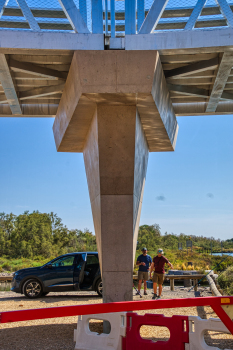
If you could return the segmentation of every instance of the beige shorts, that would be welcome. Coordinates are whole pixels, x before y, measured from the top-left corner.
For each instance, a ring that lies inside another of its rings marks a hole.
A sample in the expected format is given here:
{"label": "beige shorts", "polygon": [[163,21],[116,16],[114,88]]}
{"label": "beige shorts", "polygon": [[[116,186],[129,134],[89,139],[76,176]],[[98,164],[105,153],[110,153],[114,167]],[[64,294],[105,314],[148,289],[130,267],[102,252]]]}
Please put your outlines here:
{"label": "beige shorts", "polygon": [[142,280],[146,281],[149,280],[149,272],[139,271],[138,272],[138,280]]}
{"label": "beige shorts", "polygon": [[152,279],[153,283],[159,283],[157,284],[162,285],[164,281],[165,275],[166,274],[159,274],[154,272],[153,278]]}

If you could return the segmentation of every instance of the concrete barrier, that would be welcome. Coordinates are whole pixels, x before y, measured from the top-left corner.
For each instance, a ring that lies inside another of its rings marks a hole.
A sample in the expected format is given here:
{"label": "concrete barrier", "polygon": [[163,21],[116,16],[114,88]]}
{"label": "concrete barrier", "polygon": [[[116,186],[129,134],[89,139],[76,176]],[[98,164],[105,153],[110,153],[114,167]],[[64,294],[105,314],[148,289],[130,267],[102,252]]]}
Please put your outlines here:
{"label": "concrete barrier", "polygon": [[[126,337],[126,312],[120,312],[118,313],[99,314],[93,315],[79,316],[77,326],[77,330],[74,331],[74,340],[76,343],[75,350],[122,350],[122,337]],[[90,319],[93,319],[107,321],[111,324],[111,330],[109,334],[104,333],[100,334],[90,331],[89,324]]]}
{"label": "concrete barrier", "polygon": [[[206,330],[213,331],[228,333],[230,334],[229,330],[227,328],[222,322],[220,319],[211,318],[207,320],[201,318],[197,316],[189,316],[189,344],[185,344],[185,350],[219,350],[219,348],[213,347],[207,345],[204,339],[204,333]],[[227,350],[231,350],[229,349],[224,349]]]}

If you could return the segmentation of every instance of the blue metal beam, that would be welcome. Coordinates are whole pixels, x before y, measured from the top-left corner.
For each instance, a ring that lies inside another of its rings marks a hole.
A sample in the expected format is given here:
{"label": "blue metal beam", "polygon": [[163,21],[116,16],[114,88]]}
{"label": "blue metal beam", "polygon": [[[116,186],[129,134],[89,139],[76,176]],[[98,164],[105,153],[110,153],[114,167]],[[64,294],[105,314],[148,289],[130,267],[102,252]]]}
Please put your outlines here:
{"label": "blue metal beam", "polygon": [[58,0],[70,23],[75,32],[82,33],[90,33],[84,20],[79,10],[76,6],[73,0]]}
{"label": "blue metal beam", "polygon": [[113,37],[114,39],[115,35],[115,0],[110,0],[111,2],[111,37]]}
{"label": "blue metal beam", "polygon": [[136,0],[125,0],[125,34],[128,35],[132,34],[136,34]]}
{"label": "blue metal beam", "polygon": [[195,26],[195,24],[202,11],[203,7],[204,7],[207,0],[198,0],[196,5],[193,10],[191,15],[184,29],[187,30],[192,30]]}
{"label": "blue metal beam", "polygon": [[79,9],[83,19],[86,24],[87,24],[87,7],[86,0],[79,0]]}
{"label": "blue metal beam", "polygon": [[145,0],[138,0],[137,3],[137,31],[139,32],[140,29],[145,19]]}
{"label": "blue metal beam", "polygon": [[214,0],[219,3],[220,7],[220,10],[221,12],[225,17],[229,26],[233,27],[233,14],[231,9],[229,5],[226,0]]}
{"label": "blue metal beam", "polygon": [[103,34],[103,11],[102,0],[92,0],[92,33],[95,34]]}
{"label": "blue metal beam", "polygon": [[154,0],[154,1],[144,21],[140,30],[139,29],[139,34],[148,34],[152,32],[157,25],[159,21],[168,2],[168,0]]}
{"label": "blue metal beam", "polygon": [[2,15],[4,11],[4,10],[7,5],[9,1],[10,0],[0,0],[0,19]]}

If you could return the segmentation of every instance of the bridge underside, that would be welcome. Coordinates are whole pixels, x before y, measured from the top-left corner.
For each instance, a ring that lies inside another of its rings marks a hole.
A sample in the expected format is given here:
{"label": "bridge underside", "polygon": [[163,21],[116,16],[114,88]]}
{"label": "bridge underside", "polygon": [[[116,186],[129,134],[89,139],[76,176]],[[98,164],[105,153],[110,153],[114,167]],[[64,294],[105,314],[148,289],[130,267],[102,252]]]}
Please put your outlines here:
{"label": "bridge underside", "polygon": [[[173,49],[172,47],[158,49],[172,105],[176,116],[227,114],[232,114],[233,108],[233,47],[207,47],[202,49],[189,46],[190,48]],[[0,117],[55,117],[60,102],[72,59],[75,50],[43,49],[39,50],[32,48],[15,48],[0,48]],[[112,45],[132,50],[155,50],[158,45],[151,41],[149,49],[144,43],[151,40],[138,35],[133,38],[116,39]],[[93,53],[104,48],[103,35],[97,35],[96,42]],[[78,45],[77,50],[89,50],[88,45]],[[149,38],[156,36],[151,34]]]}

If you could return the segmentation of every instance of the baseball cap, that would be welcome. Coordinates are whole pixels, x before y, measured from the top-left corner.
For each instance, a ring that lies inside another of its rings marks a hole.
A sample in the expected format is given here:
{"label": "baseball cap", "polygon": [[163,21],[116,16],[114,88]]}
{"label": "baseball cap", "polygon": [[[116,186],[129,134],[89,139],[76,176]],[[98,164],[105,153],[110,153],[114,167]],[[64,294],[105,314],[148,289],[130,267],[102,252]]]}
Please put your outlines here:
{"label": "baseball cap", "polygon": [[147,251],[147,248],[145,247],[141,249],[143,250],[141,251]]}
{"label": "baseball cap", "polygon": [[163,253],[163,249],[159,248],[157,251],[157,253]]}

